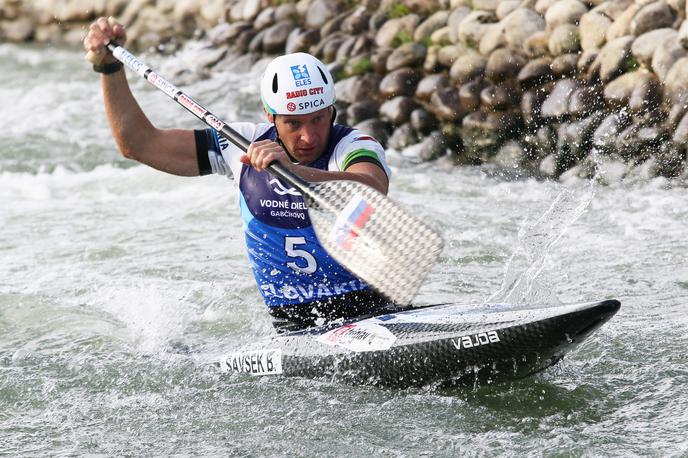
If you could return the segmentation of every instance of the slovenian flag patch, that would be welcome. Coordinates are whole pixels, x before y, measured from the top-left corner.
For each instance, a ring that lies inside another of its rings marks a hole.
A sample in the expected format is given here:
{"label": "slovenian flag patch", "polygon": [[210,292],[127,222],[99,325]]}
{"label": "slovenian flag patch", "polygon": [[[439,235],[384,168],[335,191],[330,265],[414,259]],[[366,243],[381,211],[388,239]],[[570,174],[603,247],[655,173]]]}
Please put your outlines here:
{"label": "slovenian flag patch", "polygon": [[338,246],[347,251],[351,249],[352,242],[358,235],[360,231],[366,224],[369,220],[373,212],[373,207],[360,195],[355,195],[349,202],[338,216],[333,229],[333,240]]}

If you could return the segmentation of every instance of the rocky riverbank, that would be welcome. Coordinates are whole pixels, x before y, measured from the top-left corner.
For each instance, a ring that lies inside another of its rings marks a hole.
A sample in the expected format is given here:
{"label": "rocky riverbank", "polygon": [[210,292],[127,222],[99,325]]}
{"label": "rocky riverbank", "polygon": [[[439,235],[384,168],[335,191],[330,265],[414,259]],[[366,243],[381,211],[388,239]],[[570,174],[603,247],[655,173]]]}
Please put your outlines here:
{"label": "rocky riverbank", "polygon": [[388,146],[412,152],[419,161],[437,160],[459,164],[494,163],[528,173],[554,177],[590,177],[602,168],[606,180],[615,181],[629,175],[642,177],[685,175],[688,140],[688,26],[685,0],[524,0],[366,1],[357,3],[346,0],[302,0],[292,3],[281,0],[137,0],[133,1],[75,0],[65,2],[0,0],[0,38],[4,41],[27,41],[80,43],[87,25],[95,16],[114,15],[127,26],[130,47],[172,52],[184,41],[193,38],[211,42],[218,51],[205,55],[203,65],[209,68],[239,57],[249,64],[260,56],[300,51],[311,52],[329,65],[337,80],[339,119],[375,135]]}

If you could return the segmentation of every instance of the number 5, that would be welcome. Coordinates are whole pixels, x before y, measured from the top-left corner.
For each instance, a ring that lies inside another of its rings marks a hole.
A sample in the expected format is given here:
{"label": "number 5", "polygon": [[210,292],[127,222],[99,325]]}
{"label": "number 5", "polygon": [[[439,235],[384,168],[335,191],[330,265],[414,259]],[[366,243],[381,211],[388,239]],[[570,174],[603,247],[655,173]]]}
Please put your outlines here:
{"label": "number 5", "polygon": [[300,258],[305,260],[307,265],[304,267],[299,266],[295,261],[286,263],[288,267],[297,272],[308,274],[313,274],[317,269],[317,264],[315,258],[307,251],[295,248],[298,245],[304,245],[306,242],[304,237],[285,237],[285,251],[290,258]]}

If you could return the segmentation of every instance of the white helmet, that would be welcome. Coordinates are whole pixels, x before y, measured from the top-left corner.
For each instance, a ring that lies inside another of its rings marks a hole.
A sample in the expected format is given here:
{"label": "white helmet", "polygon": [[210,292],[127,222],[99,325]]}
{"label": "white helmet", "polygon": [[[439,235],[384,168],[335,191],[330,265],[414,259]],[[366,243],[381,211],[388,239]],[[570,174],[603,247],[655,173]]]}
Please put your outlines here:
{"label": "white helmet", "polygon": [[301,115],[314,112],[334,104],[335,100],[334,81],[329,71],[321,61],[311,55],[304,53],[293,53],[275,58],[266,68],[261,81],[261,98],[267,112],[272,114]]}

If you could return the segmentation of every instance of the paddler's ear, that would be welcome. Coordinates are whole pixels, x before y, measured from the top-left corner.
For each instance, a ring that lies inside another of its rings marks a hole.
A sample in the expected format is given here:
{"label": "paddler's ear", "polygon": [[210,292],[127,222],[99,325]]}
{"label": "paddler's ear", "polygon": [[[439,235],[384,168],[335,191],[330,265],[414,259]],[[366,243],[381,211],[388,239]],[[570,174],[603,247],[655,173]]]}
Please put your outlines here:
{"label": "paddler's ear", "polygon": [[269,113],[265,110],[264,111],[265,113],[269,123],[274,124],[275,120],[275,118],[273,114]]}

